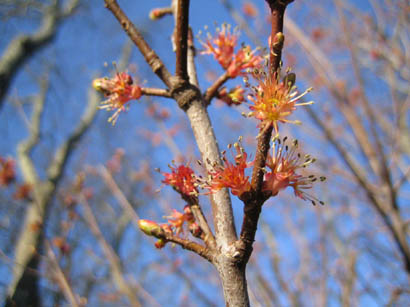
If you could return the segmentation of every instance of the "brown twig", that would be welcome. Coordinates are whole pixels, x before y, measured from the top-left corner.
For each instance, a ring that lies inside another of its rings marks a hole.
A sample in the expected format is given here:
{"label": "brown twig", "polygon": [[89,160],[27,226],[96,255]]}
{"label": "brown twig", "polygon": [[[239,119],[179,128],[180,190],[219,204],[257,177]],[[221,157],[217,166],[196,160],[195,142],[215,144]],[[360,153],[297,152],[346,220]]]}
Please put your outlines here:
{"label": "brown twig", "polygon": [[283,23],[284,13],[287,5],[294,0],[281,1],[283,0],[266,0],[270,7],[271,11],[271,24],[270,57],[270,61],[269,65],[270,69],[270,73],[276,71],[280,66],[281,59],[281,55],[283,44],[275,44],[275,38],[278,33],[283,33]]}
{"label": "brown twig", "polygon": [[209,249],[197,243],[190,240],[181,238],[172,234],[167,234],[167,233],[162,237],[158,237],[164,239],[167,241],[177,244],[182,247],[182,248],[193,252],[199,255],[205,259],[212,263],[213,259],[213,256]]}
{"label": "brown twig", "polygon": [[140,32],[130,20],[119,6],[116,0],[105,0],[105,5],[113,14],[117,19],[127,34],[130,38],[135,44],[138,48],[153,71],[168,87],[172,88],[171,78],[171,74],[167,69],[162,61],[151,47],[147,43]]}
{"label": "brown twig", "polygon": [[156,88],[141,88],[141,91],[142,95],[149,96],[157,96],[161,97],[172,98],[171,94],[168,90]]}
{"label": "brown twig", "polygon": [[176,45],[176,76],[184,80],[188,81],[187,66],[188,37],[189,17],[189,0],[178,0],[177,3],[175,34],[174,40]]}
{"label": "brown twig", "polygon": [[52,269],[54,269],[54,276],[53,276],[58,283],[62,292],[67,300],[70,304],[70,305],[74,307],[79,307],[84,305],[79,302],[78,302],[77,298],[72,289],[67,279],[58,262],[57,258],[48,241],[45,242],[45,243],[47,255],[49,260],[51,264]]}
{"label": "brown twig", "polygon": [[150,15],[149,13],[151,19],[158,19],[163,17],[167,15],[171,15],[173,14],[173,10],[172,7],[165,7],[161,8],[156,8],[152,10],[151,9]]}
{"label": "brown twig", "polygon": [[205,235],[204,240],[205,244],[209,247],[211,248],[215,248],[216,246],[215,238],[210,228],[206,218],[197,200],[199,200],[197,198],[195,203],[190,204],[190,207],[194,216],[196,221],[201,228]]}
{"label": "brown twig", "polygon": [[[98,102],[98,97],[95,91],[90,91],[90,96],[87,108],[84,113],[73,132],[67,138],[57,150],[52,159],[47,170],[47,179],[41,180],[37,177],[33,162],[30,156],[30,152],[37,143],[39,139],[39,132],[37,125],[41,123],[41,116],[43,106],[37,105],[32,115],[33,123],[28,139],[19,144],[18,150],[19,160],[25,181],[34,185],[34,198],[26,210],[24,218],[24,223],[21,229],[15,249],[15,261],[20,264],[13,269],[13,279],[8,288],[8,296],[7,301],[11,302],[19,299],[19,305],[28,305],[27,298],[29,296],[31,302],[37,299],[37,277],[26,274],[32,269],[37,269],[39,262],[37,251],[41,249],[44,233],[44,226],[50,206],[70,155],[81,138],[91,125],[96,114]],[[28,291],[31,293],[26,297],[22,296],[21,293]],[[37,225],[39,229],[33,232],[33,225]]]}
{"label": "brown twig", "polygon": [[322,130],[328,140],[340,154],[343,160],[355,177],[357,181],[364,190],[370,202],[381,217],[390,231],[403,257],[404,265],[408,275],[410,272],[410,251],[405,232],[403,232],[404,226],[403,228],[404,223],[398,211],[386,208],[386,204],[378,199],[374,190],[369,184],[365,175],[357,162],[353,158],[348,151],[343,148],[331,128],[326,125],[313,110],[307,108],[306,110],[311,118]]}
{"label": "brown twig", "polygon": [[[260,129],[251,182],[251,191],[242,198],[245,204],[244,209],[244,215],[240,238],[240,242],[238,242],[238,247],[244,254],[246,262],[252,251],[252,246],[255,236],[259,217],[262,205],[268,197],[261,192],[264,174],[264,169],[268,152],[270,147],[270,141],[273,129],[272,125],[262,125]],[[271,22],[272,30],[271,37],[269,73],[275,72],[280,68],[281,56],[281,50],[283,46],[283,38],[278,40],[279,37],[283,37],[283,23],[285,10],[288,3],[293,1],[266,0],[271,8]]]}
{"label": "brown twig", "polygon": [[226,72],[218,78],[206,91],[204,95],[204,98],[207,105],[209,105],[212,99],[213,98],[217,95],[218,89],[230,78],[228,73]]}

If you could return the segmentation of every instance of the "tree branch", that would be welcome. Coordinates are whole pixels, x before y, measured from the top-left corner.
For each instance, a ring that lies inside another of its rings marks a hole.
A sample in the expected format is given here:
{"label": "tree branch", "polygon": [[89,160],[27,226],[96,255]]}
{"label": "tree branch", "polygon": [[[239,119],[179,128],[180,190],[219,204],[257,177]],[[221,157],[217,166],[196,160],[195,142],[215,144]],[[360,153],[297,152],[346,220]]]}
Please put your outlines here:
{"label": "tree branch", "polygon": [[74,131],[71,134],[55,153],[53,161],[50,164],[47,171],[49,180],[54,182],[58,182],[61,177],[69,156],[78,142],[91,125],[95,117],[99,100],[98,95],[94,90],[90,90],[88,106]]}
{"label": "tree branch", "polygon": [[84,197],[82,198],[84,213],[84,217],[91,231],[96,238],[105,256],[109,263],[111,271],[113,281],[118,290],[122,293],[127,296],[128,299],[131,306],[142,306],[138,299],[136,295],[134,290],[129,286],[129,282],[124,278],[124,274],[121,262],[118,256],[113,249],[104,238],[102,233],[99,227],[96,219],[86,199]]}
{"label": "tree branch", "polygon": [[[264,174],[264,169],[268,152],[270,147],[270,141],[273,129],[272,125],[262,125],[260,129],[254,163],[251,182],[251,191],[245,194],[242,198],[244,202],[244,216],[241,230],[240,241],[237,246],[243,254],[244,261],[247,262],[252,252],[252,246],[255,236],[260,213],[263,204],[269,196],[261,192]],[[280,68],[282,48],[283,48],[283,23],[285,10],[288,3],[293,1],[266,0],[270,6],[271,12],[271,29],[272,27],[271,39],[269,69],[269,75],[277,72]]]}
{"label": "tree branch", "polygon": [[56,1],[45,9],[42,19],[42,24],[38,30],[33,35],[20,35],[10,42],[0,59],[0,109],[3,104],[6,95],[13,79],[16,74],[26,61],[43,47],[50,43],[54,38],[57,32],[59,25],[63,19],[71,15],[78,6],[79,0],[71,0],[65,9],[61,10],[60,7],[60,1]]}
{"label": "tree branch", "polygon": [[53,278],[58,282],[59,286],[65,297],[70,304],[70,305],[74,307],[79,307],[83,305],[78,302],[78,301],[66,277],[59,264],[56,256],[54,252],[51,247],[49,242],[46,242],[46,251],[51,268],[54,269],[54,274]]}
{"label": "tree branch", "polygon": [[405,268],[408,274],[410,275],[410,249],[407,241],[404,223],[397,211],[387,209],[385,204],[376,198],[376,194],[367,182],[365,176],[360,168],[354,161],[350,154],[344,149],[338,141],[338,139],[330,128],[326,126],[316,114],[310,108],[306,108],[307,112],[312,119],[321,129],[324,133],[326,137],[339,153],[345,163],[349,168],[355,177],[358,183],[363,187],[370,202],[379,214],[390,231],[402,255]]}
{"label": "tree branch", "polygon": [[105,5],[113,14],[117,19],[127,34],[130,38],[135,44],[138,48],[148,64],[156,75],[170,88],[172,88],[171,75],[167,69],[162,61],[151,47],[147,43],[140,32],[135,26],[129,19],[119,6],[116,0],[105,0]]}
{"label": "tree branch", "polygon": [[228,72],[226,72],[218,78],[206,91],[204,95],[204,99],[207,105],[209,105],[213,97],[214,98],[217,94],[218,90],[224,83],[230,79]]}
{"label": "tree branch", "polygon": [[171,94],[168,90],[156,88],[141,88],[141,91],[142,95],[149,96],[156,96],[161,97],[172,98]]}
{"label": "tree branch", "polygon": [[35,145],[39,142],[40,138],[40,126],[49,85],[49,81],[48,78],[41,78],[40,85],[40,93],[34,98],[32,115],[31,116],[30,133],[28,138],[20,143],[17,150],[19,159],[19,165],[22,171],[25,181],[31,184],[35,184],[38,180],[38,176],[33,162],[31,159],[30,155]]}
{"label": "tree branch", "polygon": [[189,19],[189,0],[178,0],[177,5],[176,19],[175,34],[174,40],[176,45],[176,76],[184,80],[188,81],[187,66],[188,35]]}
{"label": "tree branch", "polygon": [[[34,199],[29,205],[25,213],[24,223],[20,231],[15,250],[15,260],[16,264],[13,268],[13,281],[9,284],[6,307],[15,304],[24,306],[28,304],[28,298],[34,307],[41,303],[38,294],[37,283],[38,275],[31,272],[39,266],[38,252],[41,250],[44,233],[44,226],[51,201],[63,172],[69,155],[75,147],[75,145],[91,124],[96,112],[99,99],[96,92],[90,89],[90,96],[88,106],[80,122],[74,131],[56,153],[53,161],[49,167],[46,180],[42,181],[35,177],[31,174],[32,170],[27,170],[22,173],[30,176],[25,180],[33,184],[34,188]],[[37,142],[39,132],[35,130],[40,128],[36,128],[28,140],[35,140],[28,142],[29,146],[21,145],[19,154],[24,167],[33,164],[28,154],[32,148]],[[41,111],[38,109],[33,112],[38,125],[40,121]]]}

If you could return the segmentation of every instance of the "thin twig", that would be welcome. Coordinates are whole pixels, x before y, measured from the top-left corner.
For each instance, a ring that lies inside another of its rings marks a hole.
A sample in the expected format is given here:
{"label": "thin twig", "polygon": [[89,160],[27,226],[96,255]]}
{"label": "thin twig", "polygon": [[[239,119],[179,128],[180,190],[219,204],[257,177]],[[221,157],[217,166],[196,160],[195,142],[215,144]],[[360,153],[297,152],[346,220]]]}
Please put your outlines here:
{"label": "thin twig", "polygon": [[96,238],[104,254],[110,265],[112,277],[115,284],[119,291],[126,295],[130,302],[131,306],[141,306],[137,296],[134,289],[129,286],[129,282],[125,279],[122,267],[121,261],[118,256],[113,249],[104,238],[102,233],[99,227],[96,219],[89,205],[87,200],[83,196],[82,200],[84,212],[84,217],[91,231]]}
{"label": "thin twig", "polygon": [[117,199],[120,205],[127,214],[129,214],[134,225],[138,228],[138,220],[140,219],[138,215],[135,211],[133,207],[127,199],[121,190],[118,186],[108,170],[107,170],[105,166],[101,165],[98,168],[98,172],[105,182],[113,194]]}
{"label": "thin twig", "polygon": [[147,88],[143,87],[145,88],[141,88],[141,91],[142,95],[151,96],[157,96],[169,98],[172,98],[171,94],[168,90],[155,88]]}
{"label": "thin twig", "polygon": [[216,246],[215,238],[210,228],[207,220],[198,202],[192,204],[190,204],[190,207],[194,216],[196,221],[201,228],[204,233],[204,241],[207,246],[211,248],[215,248]]}
{"label": "thin twig", "polygon": [[189,27],[188,38],[188,51],[187,70],[189,78],[190,83],[198,87],[199,87],[199,84],[197,76],[197,72],[194,59],[195,61],[196,50],[194,44],[193,36],[191,27],[190,29]]}
{"label": "thin twig", "polygon": [[176,21],[175,30],[175,35],[174,39],[176,46],[176,76],[184,80],[188,81],[187,66],[188,35],[189,19],[189,0],[178,0],[177,5]]}
{"label": "thin twig", "polygon": [[59,264],[55,254],[51,247],[49,242],[47,240],[45,243],[47,255],[55,274],[54,275],[53,277],[57,280],[61,290],[63,293],[65,297],[70,304],[72,306],[77,307],[82,306],[82,304],[78,302],[78,301],[68,281]]}
{"label": "thin twig", "polygon": [[213,97],[214,98],[217,94],[218,90],[224,83],[230,79],[228,72],[226,72],[218,78],[206,91],[204,95],[204,98],[207,105],[209,105]]}
{"label": "thin twig", "polygon": [[[240,242],[238,242],[238,247],[244,254],[244,261],[248,260],[252,251],[252,246],[255,236],[262,205],[268,196],[261,192],[264,174],[264,169],[268,152],[270,147],[270,143],[273,127],[269,125],[261,125],[259,134],[257,148],[253,168],[251,183],[251,191],[243,196],[244,205],[244,215],[240,238]],[[269,66],[270,70],[268,73],[274,73],[280,69],[281,55],[281,50],[283,47],[283,41],[276,42],[277,36],[283,33],[283,22],[286,5],[292,1],[286,1],[266,0],[271,8],[271,28],[272,26],[270,53],[270,59]]]}
{"label": "thin twig", "polygon": [[130,20],[119,6],[116,0],[105,0],[105,6],[110,10],[120,23],[124,30],[130,38],[136,45],[155,74],[170,88],[172,87],[171,76],[170,72],[167,69],[162,61],[155,52],[148,44],[145,40],[140,32]]}

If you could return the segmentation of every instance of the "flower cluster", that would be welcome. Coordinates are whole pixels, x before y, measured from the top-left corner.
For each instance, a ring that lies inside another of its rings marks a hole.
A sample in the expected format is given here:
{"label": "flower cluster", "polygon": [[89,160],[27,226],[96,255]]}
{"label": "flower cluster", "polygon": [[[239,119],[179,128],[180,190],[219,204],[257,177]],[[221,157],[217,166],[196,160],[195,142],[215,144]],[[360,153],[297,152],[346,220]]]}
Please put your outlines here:
{"label": "flower cluster", "polygon": [[173,209],[173,213],[169,216],[165,216],[164,218],[166,218],[168,223],[166,227],[165,228],[169,227],[172,231],[174,233],[177,235],[184,232],[183,227],[186,221],[188,225],[188,228],[195,237],[197,237],[201,234],[201,230],[195,221],[195,219],[192,213],[191,209],[189,205],[185,205],[183,213],[178,212],[177,210]]}
{"label": "flower cluster", "polygon": [[18,200],[31,200],[31,194],[33,187],[32,185],[26,182],[20,183],[16,180],[16,163],[14,159],[10,157],[6,158],[0,156],[0,186],[5,188],[9,186],[14,183],[15,185],[15,191],[13,194],[13,199]]}
{"label": "flower cluster", "polygon": [[216,192],[223,188],[230,188],[233,195],[239,196],[250,190],[249,176],[245,176],[245,169],[250,166],[250,162],[247,162],[247,155],[240,143],[235,143],[234,147],[236,151],[236,156],[231,152],[233,157],[234,163],[229,161],[226,156],[226,152],[223,152],[223,165],[216,164],[212,166],[208,173],[208,177],[202,187],[208,189],[212,193]]}
{"label": "flower cluster", "polygon": [[245,73],[244,70],[248,69],[257,68],[259,67],[262,61],[262,57],[256,54],[258,49],[251,50],[251,47],[247,45],[242,46],[235,54],[235,48],[237,44],[239,35],[237,31],[231,32],[231,25],[223,24],[217,31],[216,37],[212,37],[209,33],[206,42],[201,42],[205,49],[202,53],[205,54],[212,54],[219,63],[228,73],[229,77],[234,78]]}
{"label": "flower cluster", "polygon": [[105,77],[95,79],[92,84],[95,90],[102,92],[107,98],[107,99],[101,103],[100,109],[105,109],[108,111],[115,110],[114,114],[107,120],[114,125],[120,113],[121,112],[126,110],[127,104],[130,100],[139,99],[142,94],[141,88],[137,85],[135,85],[131,76],[124,72],[120,73],[116,73],[114,78],[110,79]]}
{"label": "flower cluster", "polygon": [[224,102],[229,106],[234,105],[239,105],[243,102],[245,101],[244,94],[245,90],[240,86],[239,85],[228,91],[225,87],[220,90],[218,94],[218,98]]}
{"label": "flower cluster", "polygon": [[309,88],[299,96],[294,83],[295,79],[295,75],[292,73],[287,74],[284,79],[280,81],[278,72],[267,73],[266,71],[262,71],[254,70],[252,75],[258,84],[252,88],[253,92],[249,97],[249,98],[253,104],[250,107],[252,112],[248,115],[254,117],[261,121],[261,124],[265,127],[273,126],[277,137],[278,133],[278,122],[299,124],[301,122],[288,120],[288,118],[298,106],[309,105],[313,103],[312,101],[299,103],[296,102],[313,89]]}
{"label": "flower cluster", "polygon": [[31,198],[31,193],[33,189],[33,187],[31,184],[27,183],[22,183],[24,184],[19,185],[16,190],[14,194],[13,193],[13,198],[16,200],[30,200]]}
{"label": "flower cluster", "polygon": [[198,192],[196,186],[196,180],[195,175],[193,171],[190,167],[184,165],[176,166],[169,165],[170,170],[171,168],[171,173],[161,173],[165,178],[161,183],[172,186],[175,190],[183,196],[187,196],[198,195]]}
{"label": "flower cluster", "polygon": [[146,220],[140,220],[139,225],[140,229],[146,234],[158,238],[155,244],[155,248],[163,248],[168,241],[166,236],[179,235],[184,232],[183,228],[186,222],[189,230],[194,237],[200,237],[202,234],[202,230],[196,222],[189,205],[185,205],[183,213],[179,212],[174,209],[171,215],[165,217],[168,223],[160,225],[152,221]]}
{"label": "flower cluster", "polygon": [[15,160],[11,158],[4,158],[0,157],[0,186],[7,186],[11,184],[16,178],[15,164]]}
{"label": "flower cluster", "polygon": [[[314,205],[318,202],[322,204],[324,203],[306,192],[305,190],[312,188],[313,184],[318,178],[314,175],[305,176],[298,173],[300,169],[304,168],[310,164],[315,162],[315,159],[307,155],[302,156],[297,150],[298,144],[297,140],[293,141],[292,145],[287,145],[287,136],[282,141],[278,138],[274,141],[272,156],[268,155],[266,166],[271,170],[265,174],[263,186],[263,191],[269,191],[274,196],[289,186],[293,188],[296,196],[304,200],[310,200]],[[324,181],[326,177],[319,177],[319,181]]]}

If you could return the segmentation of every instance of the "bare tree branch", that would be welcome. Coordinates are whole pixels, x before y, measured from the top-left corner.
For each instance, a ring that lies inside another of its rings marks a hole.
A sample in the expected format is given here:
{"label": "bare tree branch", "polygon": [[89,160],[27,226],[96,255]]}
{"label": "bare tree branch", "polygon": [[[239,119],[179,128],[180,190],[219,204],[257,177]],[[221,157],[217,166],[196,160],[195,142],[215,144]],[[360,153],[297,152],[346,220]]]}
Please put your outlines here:
{"label": "bare tree branch", "polygon": [[[23,171],[23,175],[26,176],[25,180],[33,184],[34,196],[33,200],[29,205],[26,211],[22,228],[21,228],[15,251],[15,260],[16,264],[13,268],[13,279],[9,286],[6,306],[21,305],[28,305],[28,299],[33,306],[37,306],[41,303],[37,293],[37,274],[33,274],[33,270],[37,269],[39,262],[39,253],[42,247],[45,224],[50,205],[70,153],[74,150],[75,146],[80,139],[89,128],[96,114],[99,97],[94,91],[90,91],[89,103],[85,112],[76,128],[63,144],[57,151],[52,162],[50,164],[48,172],[48,177],[42,181],[33,176],[33,163],[29,155],[32,148],[38,141],[39,127],[35,125],[32,126],[31,133],[27,141],[21,143],[19,154],[22,168],[26,168],[29,164],[29,169]],[[41,110],[37,109],[32,113],[35,118],[34,124],[40,123]]]}
{"label": "bare tree branch", "polygon": [[187,62],[188,40],[189,16],[189,0],[178,0],[177,3],[176,21],[175,30],[175,35],[174,39],[176,46],[176,76],[182,79],[188,81],[187,68]]}
{"label": "bare tree branch", "polygon": [[0,59],[0,109],[2,105],[11,83],[15,75],[28,59],[42,48],[51,42],[52,42],[58,30],[60,24],[63,20],[71,15],[78,6],[79,0],[70,0],[66,8],[62,9],[60,7],[61,5],[60,1],[54,1],[52,4],[45,8],[43,15],[41,27],[33,35],[20,35],[10,42]]}
{"label": "bare tree branch", "polygon": [[129,285],[130,283],[125,279],[123,270],[121,262],[118,256],[112,248],[108,243],[103,236],[99,227],[96,219],[86,199],[83,196],[83,200],[82,198],[84,213],[84,217],[92,232],[96,238],[104,254],[110,265],[112,277],[113,281],[117,288],[120,292],[127,296],[131,306],[137,306],[135,307],[142,306],[137,296],[134,289]]}
{"label": "bare tree branch", "polygon": [[78,301],[63,271],[62,271],[60,266],[59,266],[57,258],[50,245],[49,242],[46,242],[45,247],[46,247],[46,251],[51,267],[51,268],[54,272],[53,280],[54,278],[58,283],[67,300],[70,304],[70,305],[74,307],[78,307],[82,306],[82,304],[78,302]]}

